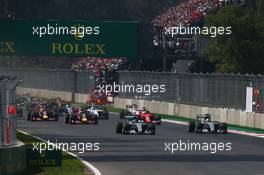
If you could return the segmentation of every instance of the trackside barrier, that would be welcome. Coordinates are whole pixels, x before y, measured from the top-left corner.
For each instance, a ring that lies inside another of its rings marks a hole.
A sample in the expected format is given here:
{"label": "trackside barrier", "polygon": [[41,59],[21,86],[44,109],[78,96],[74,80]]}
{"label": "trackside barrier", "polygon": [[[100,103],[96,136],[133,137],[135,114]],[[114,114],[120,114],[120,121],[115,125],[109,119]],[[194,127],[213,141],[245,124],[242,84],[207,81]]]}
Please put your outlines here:
{"label": "trackside barrier", "polygon": [[25,68],[6,68],[0,67],[0,75],[10,76],[14,76],[18,77],[24,81],[18,87],[47,91],[49,92],[62,93],[60,92],[69,94],[69,98],[67,94],[67,98],[75,99],[74,94],[78,93],[79,94],[87,94],[90,90],[90,89],[94,88],[96,81],[95,83],[94,73],[90,72],[76,72],[71,70],[57,69],[47,69]]}
{"label": "trackside barrier", "polygon": [[0,139],[0,147],[3,146],[10,146],[15,145],[17,141],[16,136],[16,130],[17,126],[16,119],[16,89],[17,85],[21,82],[20,80],[14,77],[9,77],[4,76],[0,77],[0,132],[1,130]]}
{"label": "trackside barrier", "polygon": [[26,168],[26,158],[25,145],[21,142],[17,140],[16,134],[17,130],[16,113],[16,89],[17,85],[21,82],[18,78],[14,77],[2,76],[0,78],[0,175],[11,175],[23,172]]}
{"label": "trackside barrier", "polygon": [[[152,101],[151,100],[175,103],[196,105],[199,106],[204,106],[222,108],[231,108],[239,110],[245,110],[246,104],[246,91],[247,87],[253,87],[255,94],[253,98],[253,102],[258,102],[260,106],[253,105],[253,111],[257,111],[264,114],[264,75],[233,74],[203,73],[188,73],[160,72],[138,71],[121,71],[119,74],[119,84],[134,86],[140,85],[145,87],[145,90],[138,92],[125,88],[124,92],[119,94],[119,98],[130,99],[140,99]],[[156,86],[165,85],[165,91],[156,93],[155,92],[149,93],[149,87],[153,87]]]}

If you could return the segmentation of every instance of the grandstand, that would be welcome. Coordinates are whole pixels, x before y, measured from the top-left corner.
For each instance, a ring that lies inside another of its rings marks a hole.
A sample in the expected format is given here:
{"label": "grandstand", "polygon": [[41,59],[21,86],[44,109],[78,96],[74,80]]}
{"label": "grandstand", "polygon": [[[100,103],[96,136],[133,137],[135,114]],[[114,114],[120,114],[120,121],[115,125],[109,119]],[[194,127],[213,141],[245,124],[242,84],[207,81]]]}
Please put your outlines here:
{"label": "grandstand", "polygon": [[[181,60],[192,60],[193,63],[199,59],[198,53],[209,44],[210,38],[206,37],[202,37],[197,35],[181,35],[179,34],[175,37],[173,37],[166,32],[165,28],[168,27],[186,26],[187,27],[203,27],[205,22],[204,19],[210,11],[213,11],[218,9],[225,5],[243,5],[247,2],[244,0],[187,0],[175,6],[171,7],[163,13],[155,17],[152,21],[154,34],[153,39],[153,43],[154,47],[164,59],[172,58],[172,62],[178,65],[177,67],[186,67],[186,61],[178,61]],[[186,72],[191,71],[187,68],[185,68]],[[167,65],[162,66],[164,67],[166,70]],[[165,65],[167,61],[163,61]]]}

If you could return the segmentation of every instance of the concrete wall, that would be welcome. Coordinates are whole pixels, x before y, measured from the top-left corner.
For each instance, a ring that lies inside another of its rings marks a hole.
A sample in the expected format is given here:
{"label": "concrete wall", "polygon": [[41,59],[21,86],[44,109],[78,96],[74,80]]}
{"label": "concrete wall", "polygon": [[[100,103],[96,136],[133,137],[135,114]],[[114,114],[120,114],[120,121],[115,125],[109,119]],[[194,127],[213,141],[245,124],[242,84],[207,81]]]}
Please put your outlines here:
{"label": "concrete wall", "polygon": [[242,126],[257,128],[264,129],[264,114],[256,113],[249,113],[244,111],[232,109],[222,108],[207,107],[201,106],[191,105],[175,103],[168,103],[155,101],[128,99],[115,98],[114,101],[114,106],[118,108],[125,108],[126,105],[136,104],[140,107],[146,107],[151,111],[154,113],[164,114],[169,115],[173,115],[188,118],[195,118],[197,114],[203,114],[208,113],[212,115],[212,119],[215,120],[228,123],[231,124]]}
{"label": "concrete wall", "polygon": [[86,103],[88,96],[88,94],[83,94],[75,93],[75,102],[78,103]]}
{"label": "concrete wall", "polygon": [[[50,99],[53,98],[60,97],[64,100],[67,101],[73,101],[73,94],[72,92],[62,91],[57,91],[41,89],[25,88],[21,87],[17,87],[16,92],[17,95],[22,95],[28,93],[32,95],[37,97]],[[74,96],[74,102],[79,103],[85,103],[87,99],[88,94],[83,94],[75,93]]]}
{"label": "concrete wall", "polygon": [[17,144],[17,145],[9,147],[0,147],[0,175],[12,175],[20,173],[26,170],[26,147],[22,142],[18,141]]}

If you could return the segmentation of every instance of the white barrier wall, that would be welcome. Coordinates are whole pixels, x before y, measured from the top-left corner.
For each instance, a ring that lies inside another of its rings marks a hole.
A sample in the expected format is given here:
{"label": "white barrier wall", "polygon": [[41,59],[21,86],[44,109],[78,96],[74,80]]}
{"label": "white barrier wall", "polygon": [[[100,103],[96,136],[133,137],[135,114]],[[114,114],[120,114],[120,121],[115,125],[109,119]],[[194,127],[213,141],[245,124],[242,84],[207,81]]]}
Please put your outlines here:
{"label": "white barrier wall", "polygon": [[264,114],[256,113],[249,113],[244,111],[232,109],[222,108],[218,108],[199,106],[183,104],[175,103],[171,103],[152,101],[132,99],[127,99],[115,98],[114,101],[114,107],[119,108],[125,108],[126,105],[136,104],[140,107],[146,107],[151,111],[154,113],[178,116],[188,118],[195,118],[197,114],[203,114],[208,113],[212,115],[212,119],[215,120],[241,126],[251,127],[255,128],[264,129]]}
{"label": "white barrier wall", "polygon": [[74,99],[76,103],[86,103],[88,98],[88,94],[82,94],[77,93],[73,94],[75,95]]}

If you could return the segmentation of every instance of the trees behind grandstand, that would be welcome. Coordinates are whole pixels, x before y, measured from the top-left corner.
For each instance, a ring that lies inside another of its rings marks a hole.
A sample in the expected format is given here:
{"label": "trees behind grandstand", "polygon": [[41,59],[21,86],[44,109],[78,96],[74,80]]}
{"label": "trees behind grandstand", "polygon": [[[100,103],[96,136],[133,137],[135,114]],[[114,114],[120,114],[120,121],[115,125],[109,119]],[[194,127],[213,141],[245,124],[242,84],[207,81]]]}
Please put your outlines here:
{"label": "trees behind grandstand", "polygon": [[218,72],[231,73],[229,72],[238,73],[253,73],[257,74],[260,73],[264,73],[264,0],[257,0],[256,4],[252,4],[249,6],[226,6],[213,13],[208,16],[206,20],[206,24],[210,26],[232,26],[232,34],[229,36],[220,36],[212,40],[212,41],[203,52],[203,55],[211,62],[216,63],[216,68]]}

